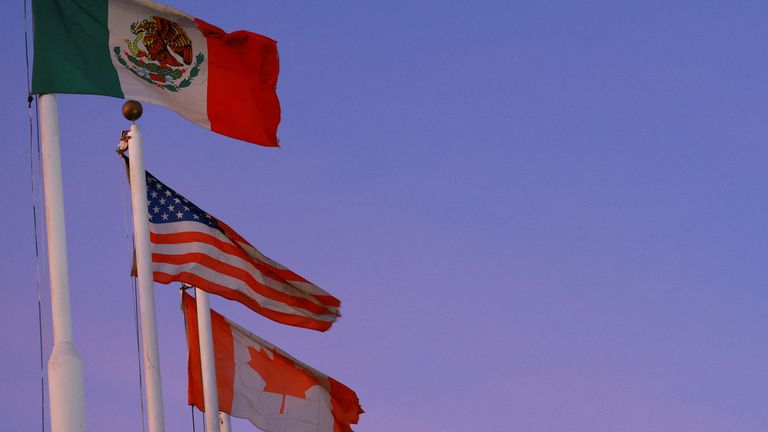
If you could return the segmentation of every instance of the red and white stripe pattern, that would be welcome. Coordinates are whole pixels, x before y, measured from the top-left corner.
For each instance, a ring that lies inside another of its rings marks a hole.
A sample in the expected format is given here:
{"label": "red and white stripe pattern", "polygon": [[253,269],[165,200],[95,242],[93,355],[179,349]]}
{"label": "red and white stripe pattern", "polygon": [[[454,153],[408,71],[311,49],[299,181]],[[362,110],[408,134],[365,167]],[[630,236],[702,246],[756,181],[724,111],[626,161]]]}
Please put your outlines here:
{"label": "red and white stripe pattern", "polygon": [[328,330],[339,315],[340,301],[294,272],[265,256],[227,225],[199,208],[147,172],[147,195],[149,204],[150,234],[152,249],[153,279],[160,283],[182,282],[241,303],[264,316],[279,323],[322,331]]}

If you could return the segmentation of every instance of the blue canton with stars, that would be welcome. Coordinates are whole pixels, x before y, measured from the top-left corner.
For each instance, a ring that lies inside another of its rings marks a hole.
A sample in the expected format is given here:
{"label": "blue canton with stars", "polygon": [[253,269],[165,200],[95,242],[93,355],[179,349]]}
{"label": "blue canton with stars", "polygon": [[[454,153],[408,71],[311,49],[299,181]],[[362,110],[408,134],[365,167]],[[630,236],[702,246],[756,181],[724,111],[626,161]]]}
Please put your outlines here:
{"label": "blue canton with stars", "polygon": [[216,221],[213,217],[161,182],[147,171],[146,176],[149,217],[151,223],[159,224],[172,222],[189,221],[202,223],[216,229],[221,230]]}

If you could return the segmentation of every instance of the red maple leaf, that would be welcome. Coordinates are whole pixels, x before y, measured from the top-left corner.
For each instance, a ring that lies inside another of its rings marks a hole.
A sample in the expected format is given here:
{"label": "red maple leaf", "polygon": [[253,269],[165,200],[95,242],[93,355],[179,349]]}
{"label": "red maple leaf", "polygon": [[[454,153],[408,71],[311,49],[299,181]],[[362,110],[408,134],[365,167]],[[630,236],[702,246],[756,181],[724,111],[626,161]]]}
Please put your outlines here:
{"label": "red maple leaf", "polygon": [[258,351],[249,346],[250,359],[248,365],[256,371],[262,378],[265,382],[264,391],[283,395],[280,410],[280,414],[284,413],[286,397],[288,395],[303,399],[306,399],[305,392],[310,388],[319,384],[317,378],[300,368],[290,359],[275,351],[270,351],[271,358],[263,347]]}

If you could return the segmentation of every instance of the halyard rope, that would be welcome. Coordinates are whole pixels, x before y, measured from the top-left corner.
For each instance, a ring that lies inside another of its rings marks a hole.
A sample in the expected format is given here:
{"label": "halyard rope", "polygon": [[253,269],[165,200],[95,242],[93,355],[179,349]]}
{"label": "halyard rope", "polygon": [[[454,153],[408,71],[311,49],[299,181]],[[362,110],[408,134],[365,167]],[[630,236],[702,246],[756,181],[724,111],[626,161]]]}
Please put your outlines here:
{"label": "halyard rope", "polygon": [[35,152],[35,123],[37,132],[37,145],[36,152],[39,167],[40,161],[39,120],[37,102],[35,106],[35,111],[33,115],[32,103],[35,99],[31,94],[28,33],[29,24],[27,0],[23,0],[24,36],[25,57],[28,113],[29,145],[30,178],[35,254],[35,283],[37,306],[39,363],[40,369],[40,387],[41,431],[45,432],[45,374],[43,344],[42,305],[40,283],[40,261],[38,229],[38,201],[36,184],[34,156]]}

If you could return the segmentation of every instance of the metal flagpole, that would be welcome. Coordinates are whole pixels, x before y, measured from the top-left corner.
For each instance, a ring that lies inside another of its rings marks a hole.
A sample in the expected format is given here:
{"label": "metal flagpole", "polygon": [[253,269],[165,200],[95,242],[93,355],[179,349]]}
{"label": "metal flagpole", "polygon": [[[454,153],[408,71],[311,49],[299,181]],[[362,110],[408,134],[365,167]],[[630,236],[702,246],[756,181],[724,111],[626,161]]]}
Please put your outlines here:
{"label": "metal flagpole", "polygon": [[221,432],[231,432],[231,427],[230,416],[227,414],[223,412],[219,412],[219,417],[221,428]]}
{"label": "metal flagpole", "polygon": [[49,391],[51,420],[51,428],[53,432],[78,432],[85,431],[85,412],[83,374],[82,363],[73,341],[70,298],[69,293],[68,268],[64,212],[57,102],[56,96],[52,94],[40,95],[40,134],[42,157],[42,168],[44,185],[49,268],[54,345],[48,364]]}
{"label": "metal flagpole", "polygon": [[164,432],[164,418],[155,304],[152,270],[146,181],[141,133],[135,122],[142,114],[142,105],[135,101],[127,101],[123,107],[124,117],[132,122],[127,140],[129,152],[129,172],[131,191],[132,213],[134,232],[134,241],[138,286],[143,356],[143,366],[146,383],[147,421],[150,432]]}
{"label": "metal flagpole", "polygon": [[207,292],[195,287],[195,294],[197,309],[197,315],[198,329],[204,397],[206,432],[220,432],[219,408],[212,333],[210,306]]}

